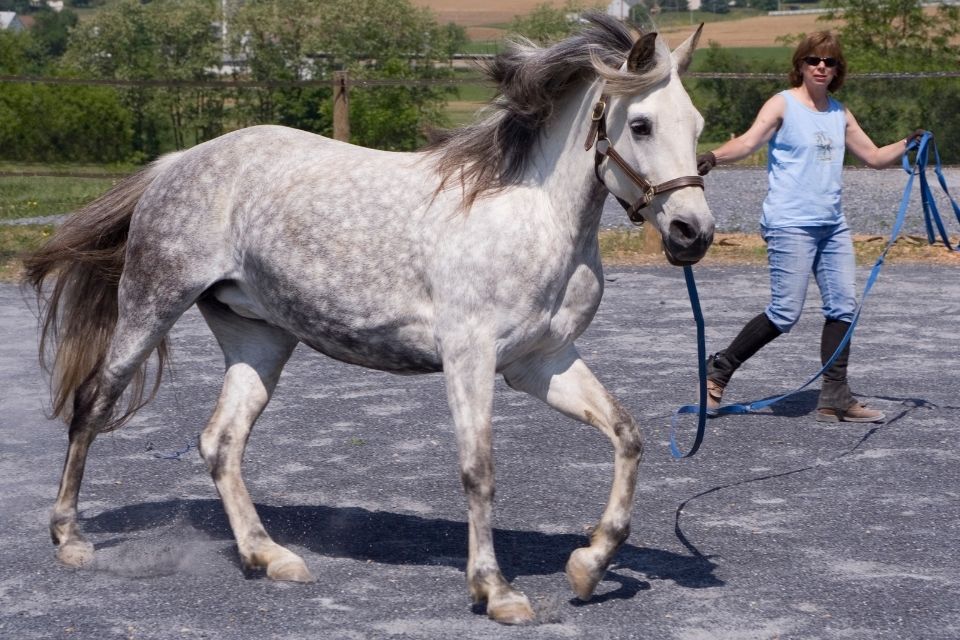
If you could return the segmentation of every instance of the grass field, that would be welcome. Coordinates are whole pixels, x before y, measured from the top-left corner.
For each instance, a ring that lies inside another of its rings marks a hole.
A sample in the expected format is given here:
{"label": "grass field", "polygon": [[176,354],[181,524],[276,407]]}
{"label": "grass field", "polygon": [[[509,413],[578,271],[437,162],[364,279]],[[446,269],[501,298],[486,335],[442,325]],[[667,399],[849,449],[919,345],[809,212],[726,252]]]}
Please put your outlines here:
{"label": "grass field", "polygon": [[116,182],[114,178],[93,177],[89,178],[65,177],[20,177],[0,175],[0,220],[25,218],[61,214],[68,212],[91,200],[111,187]]}

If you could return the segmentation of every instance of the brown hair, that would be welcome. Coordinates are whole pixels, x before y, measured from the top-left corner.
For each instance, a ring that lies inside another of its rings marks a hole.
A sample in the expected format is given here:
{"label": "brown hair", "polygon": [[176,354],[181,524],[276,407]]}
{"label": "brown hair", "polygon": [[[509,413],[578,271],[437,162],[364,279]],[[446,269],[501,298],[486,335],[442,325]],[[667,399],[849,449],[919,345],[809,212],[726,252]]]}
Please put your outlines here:
{"label": "brown hair", "polygon": [[789,74],[789,81],[794,88],[802,85],[802,72],[803,58],[812,55],[835,58],[838,62],[835,68],[835,75],[828,87],[828,91],[834,92],[840,89],[844,82],[847,71],[847,67],[840,42],[837,36],[828,31],[822,31],[807,35],[797,46],[792,56],[792,68]]}

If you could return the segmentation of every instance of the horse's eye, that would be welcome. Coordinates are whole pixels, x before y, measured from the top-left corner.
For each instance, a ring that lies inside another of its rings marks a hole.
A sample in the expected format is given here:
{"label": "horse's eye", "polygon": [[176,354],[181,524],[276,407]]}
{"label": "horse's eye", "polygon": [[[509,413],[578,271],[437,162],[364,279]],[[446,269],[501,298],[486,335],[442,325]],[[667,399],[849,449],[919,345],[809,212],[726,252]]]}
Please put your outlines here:
{"label": "horse's eye", "polygon": [[649,119],[643,118],[638,118],[638,119],[631,121],[629,125],[633,135],[638,137],[643,136],[649,136],[652,132],[652,125]]}

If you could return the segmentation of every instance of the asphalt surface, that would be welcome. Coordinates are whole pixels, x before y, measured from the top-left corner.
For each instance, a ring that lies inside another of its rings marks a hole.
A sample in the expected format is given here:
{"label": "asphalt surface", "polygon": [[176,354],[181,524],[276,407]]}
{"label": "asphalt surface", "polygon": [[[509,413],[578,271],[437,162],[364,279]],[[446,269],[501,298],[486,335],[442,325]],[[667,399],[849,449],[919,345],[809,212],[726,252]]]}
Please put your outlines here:
{"label": "asphalt surface", "polygon": [[[15,285],[0,285],[0,638],[277,638],[664,638],[686,640],[770,638],[923,639],[960,638],[960,447],[957,443],[960,288],[954,268],[888,265],[869,299],[855,340],[851,371],[855,391],[890,418],[882,425],[815,423],[816,391],[803,391],[766,414],[712,419],[701,453],[685,461],[672,460],[667,445],[671,411],[695,399],[695,329],[680,270],[664,267],[608,270],[607,292],[595,322],[578,343],[588,364],[641,423],[647,441],[630,537],[590,603],[576,602],[563,574],[565,560],[600,514],[612,475],[612,449],[604,437],[498,382],[495,415],[497,487],[495,540],[503,572],[536,606],[540,624],[519,628],[500,627],[470,602],[465,588],[466,514],[441,376],[399,377],[340,364],[299,347],[248,446],[244,475],[268,531],[303,557],[318,581],[307,585],[283,584],[243,572],[219,499],[194,445],[218,392],[223,364],[214,340],[194,309],[173,331],[174,373],[159,397],[122,430],[99,437],[92,448],[81,498],[81,524],[98,553],[93,567],[74,571],[58,564],[46,529],[66,446],[64,428],[45,418],[46,388],[36,363],[34,319]],[[790,390],[816,371],[821,321],[814,287],[795,332],[778,339],[745,365],[728,389],[729,400],[748,400]],[[720,348],[766,302],[766,274],[762,268],[695,268],[707,321],[708,348]],[[685,420],[680,435],[689,441],[695,423]]]}

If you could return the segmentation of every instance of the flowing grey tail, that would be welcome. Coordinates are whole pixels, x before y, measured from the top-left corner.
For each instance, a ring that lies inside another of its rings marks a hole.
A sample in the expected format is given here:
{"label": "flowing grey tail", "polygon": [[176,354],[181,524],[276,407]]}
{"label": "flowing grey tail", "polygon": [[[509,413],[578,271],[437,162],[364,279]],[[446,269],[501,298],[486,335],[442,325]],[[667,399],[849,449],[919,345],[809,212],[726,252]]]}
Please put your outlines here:
{"label": "flowing grey tail", "polygon": [[[23,285],[33,288],[37,297],[39,312],[41,365],[50,373],[52,415],[69,423],[73,414],[74,395],[79,386],[94,375],[102,364],[116,325],[118,314],[118,286],[124,266],[127,237],[131,218],[137,203],[158,172],[158,163],[123,180],[108,192],[69,216],[42,247],[24,257]],[[130,386],[129,402],[125,414],[109,423],[108,429],[119,427],[130,415],[150,400],[157,391],[167,354],[167,346],[164,340],[157,348],[158,364],[152,391],[146,394],[146,361],[135,375]]]}

